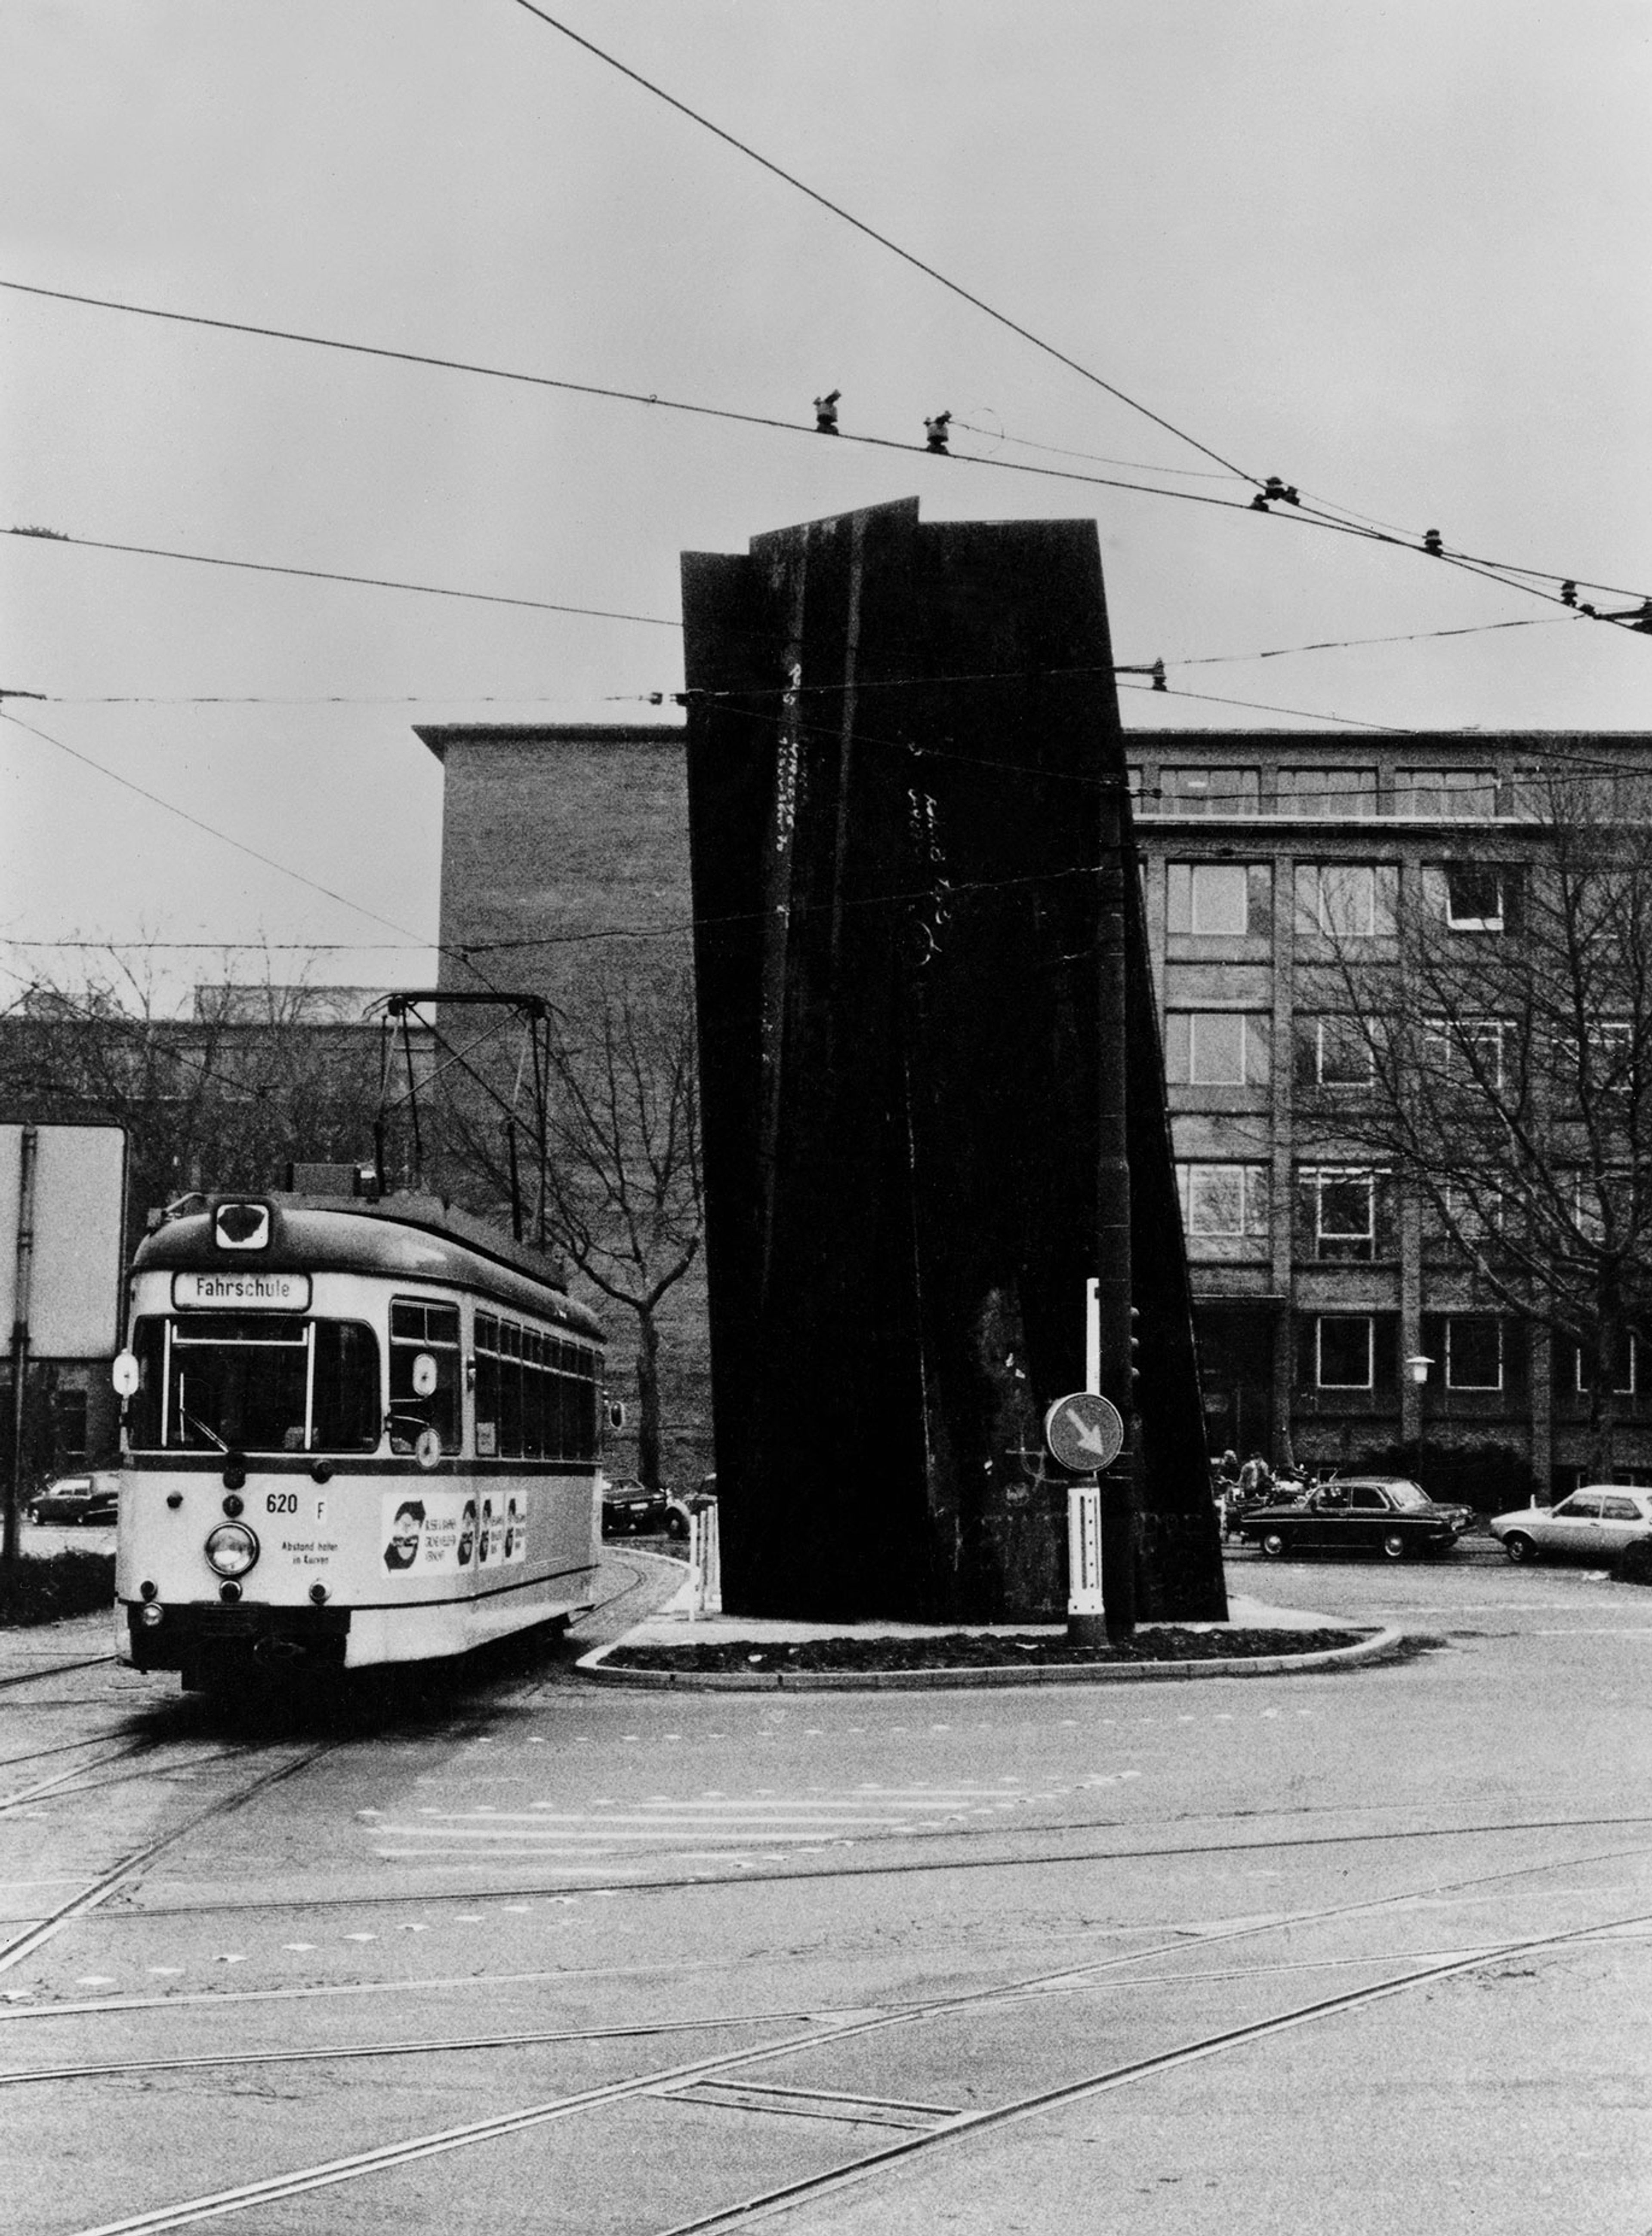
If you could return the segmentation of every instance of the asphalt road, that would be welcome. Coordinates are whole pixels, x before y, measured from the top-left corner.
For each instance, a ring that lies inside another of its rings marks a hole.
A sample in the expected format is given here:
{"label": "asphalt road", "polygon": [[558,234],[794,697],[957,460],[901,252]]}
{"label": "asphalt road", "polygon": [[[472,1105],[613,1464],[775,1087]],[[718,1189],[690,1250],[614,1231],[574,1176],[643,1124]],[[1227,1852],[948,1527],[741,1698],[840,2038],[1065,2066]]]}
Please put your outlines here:
{"label": "asphalt road", "polygon": [[[1408,1661],[1329,1675],[912,1693],[646,1693],[594,1688],[571,1672],[574,1654],[623,1628],[674,1580],[625,1543],[606,1548],[607,1608],[573,1642],[516,1655],[457,1681],[260,1724],[240,1722],[100,1662],[0,1691],[2,2220],[40,2236],[211,2224],[273,2236],[386,2231],[684,2232],[1188,2232],[1642,2236],[1652,2222],[1646,2010],[1652,1985],[1652,1593],[1557,1568],[1521,1571],[1475,1554],[1427,1566],[1232,1561],[1234,1588],[1285,1606],[1401,1625],[1419,1641]],[[102,1641],[69,1625],[51,1643],[66,1666]]]}

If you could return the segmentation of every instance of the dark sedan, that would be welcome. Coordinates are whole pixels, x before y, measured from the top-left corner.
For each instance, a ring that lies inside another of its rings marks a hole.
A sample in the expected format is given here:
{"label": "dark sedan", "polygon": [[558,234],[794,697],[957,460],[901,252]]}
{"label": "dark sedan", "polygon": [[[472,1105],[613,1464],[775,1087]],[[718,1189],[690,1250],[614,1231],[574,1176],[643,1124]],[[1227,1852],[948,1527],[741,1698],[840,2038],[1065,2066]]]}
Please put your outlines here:
{"label": "dark sedan", "polygon": [[658,1533],[668,1529],[671,1509],[670,1492],[664,1489],[650,1491],[635,1477],[606,1483],[602,1492],[602,1529],[604,1536]]}
{"label": "dark sedan", "polygon": [[1391,1560],[1444,1553],[1454,1544],[1470,1519],[1466,1509],[1436,1505],[1417,1483],[1400,1477],[1342,1478],[1316,1489],[1300,1501],[1267,1505],[1245,1513],[1239,1524],[1240,1536],[1270,1558],[1338,1552],[1377,1553]]}
{"label": "dark sedan", "polygon": [[56,1479],[31,1501],[28,1511],[36,1523],[111,1524],[117,1519],[119,1478],[115,1473],[95,1473]]}

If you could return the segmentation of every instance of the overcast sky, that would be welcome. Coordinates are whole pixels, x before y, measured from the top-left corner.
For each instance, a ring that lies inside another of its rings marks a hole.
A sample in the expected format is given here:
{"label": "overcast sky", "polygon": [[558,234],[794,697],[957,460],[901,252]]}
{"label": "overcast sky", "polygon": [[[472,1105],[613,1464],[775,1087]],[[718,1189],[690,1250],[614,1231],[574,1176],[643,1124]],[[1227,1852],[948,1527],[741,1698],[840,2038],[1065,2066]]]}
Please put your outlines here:
{"label": "overcast sky", "polygon": [[[1162,426],[915,270],[510,0],[8,0],[0,15],[0,280],[476,363],[787,422],[795,433],[0,292],[0,527],[605,609],[635,621],[535,611],[0,536],[0,688],[46,694],[3,701],[0,781],[0,1006],[65,956],[30,944],[83,936],[150,950],[168,990],[223,973],[218,942],[313,943],[276,964],[330,983],[428,982],[437,919],[441,779],[414,721],[659,718],[645,694],[681,687],[677,556],[819,516],[916,493],[926,520],[1081,515],[1099,522],[1117,658],[1168,661],[1175,694],[1123,696],[1127,726],[1652,728],[1652,642],[1421,555],[1247,510],[1251,476],[1281,475],[1310,503],[1510,564],[1597,583],[1614,610],[1652,592],[1652,426],[1648,412],[1652,17],[1642,0],[546,0],[550,12],[1154,414]],[[914,456],[814,436],[811,399],[839,387],[844,431],[920,445]],[[923,419],[945,407],[964,425],[946,460],[922,455]],[[1149,483],[1173,497],[1007,470],[1007,463]],[[141,786],[282,867],[267,867],[113,779]],[[1405,641],[1261,658],[1319,640]]]}

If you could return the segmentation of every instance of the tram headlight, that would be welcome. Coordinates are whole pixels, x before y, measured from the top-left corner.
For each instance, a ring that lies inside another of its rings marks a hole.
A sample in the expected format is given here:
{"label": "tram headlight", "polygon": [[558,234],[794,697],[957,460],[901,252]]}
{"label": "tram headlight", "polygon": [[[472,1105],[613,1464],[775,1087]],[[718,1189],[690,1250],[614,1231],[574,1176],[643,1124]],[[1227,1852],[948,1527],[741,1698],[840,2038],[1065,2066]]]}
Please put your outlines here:
{"label": "tram headlight", "polygon": [[204,1550],[208,1563],[220,1576],[233,1577],[246,1575],[256,1562],[260,1553],[258,1541],[253,1531],[241,1522],[227,1522],[215,1527],[206,1538]]}

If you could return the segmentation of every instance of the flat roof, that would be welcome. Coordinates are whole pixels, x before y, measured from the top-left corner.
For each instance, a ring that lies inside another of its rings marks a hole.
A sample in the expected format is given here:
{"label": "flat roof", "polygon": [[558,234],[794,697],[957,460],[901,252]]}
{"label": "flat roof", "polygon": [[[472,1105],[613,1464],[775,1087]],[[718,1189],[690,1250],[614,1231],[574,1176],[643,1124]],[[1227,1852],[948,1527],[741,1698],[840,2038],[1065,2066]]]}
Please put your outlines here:
{"label": "flat roof", "polygon": [[414,725],[414,733],[441,761],[451,746],[542,742],[591,742],[616,746],[682,742],[687,736],[686,723],[608,723],[596,721],[569,723],[472,723]]}

